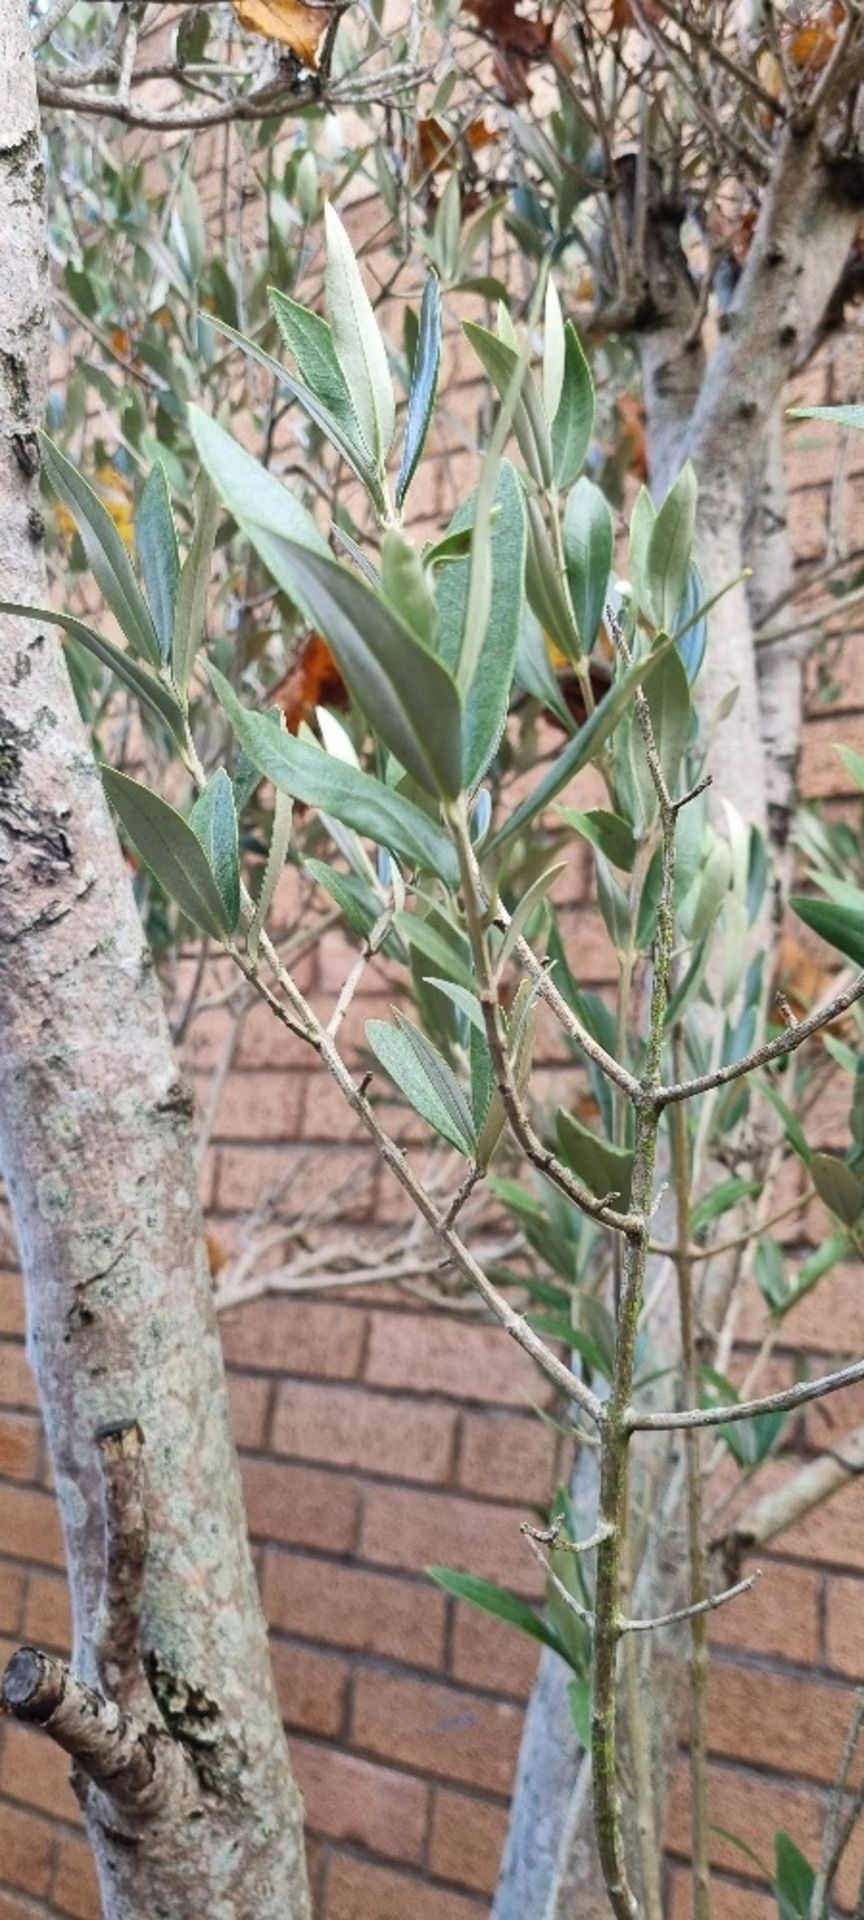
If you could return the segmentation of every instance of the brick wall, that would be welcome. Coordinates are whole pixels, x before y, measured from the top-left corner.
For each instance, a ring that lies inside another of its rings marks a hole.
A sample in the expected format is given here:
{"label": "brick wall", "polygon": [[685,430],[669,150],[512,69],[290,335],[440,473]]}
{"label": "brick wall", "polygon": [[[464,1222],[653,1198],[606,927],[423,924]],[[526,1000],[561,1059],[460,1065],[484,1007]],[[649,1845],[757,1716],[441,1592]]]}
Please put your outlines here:
{"label": "brick wall", "polygon": [[[224,1333],[235,1421],[279,1692],[307,1807],[313,1877],[320,1920],[481,1920],[494,1887],[523,1715],[536,1659],[530,1644],[432,1588],[422,1568],[435,1560],[487,1574],[536,1597],[536,1571],[519,1538],[519,1523],[555,1484],[558,1439],[532,1410],[544,1396],[536,1373],[497,1331],[372,1285],[343,1293],[256,1301],[225,1314]],[[761,1557],[765,1575],[751,1598],[716,1619],[710,1701],[711,1819],[770,1859],[775,1828],[785,1826],[812,1854],[850,1713],[850,1688],[864,1668],[864,1534],[861,1492],[854,1484]],[[212,1231],[228,1245],[263,1190],[293,1174],[292,1206],[347,1181],[343,1215],[358,1238],[401,1217],[402,1197],[296,1043],[259,1009],[246,1020],[203,1178]],[[69,1632],[59,1530],[25,1350],[19,1280],[0,1273],[0,1631],[4,1655],[24,1636],[63,1652]],[[0,1920],[98,1914],[94,1879],[62,1758],[39,1737],[7,1724],[0,1733]],[[849,1267],[832,1276],[784,1325],[771,1379],[790,1379],[801,1357],[821,1365],[862,1347],[860,1275]],[[832,743],[864,744],[864,693],[856,638],[843,642],[834,665],[841,696],[828,710],[811,697],[803,764],[803,793],[843,806],[844,774]],[[459,346],[451,344],[445,410],[417,511],[422,526],[448,513],[473,469],[470,434],[478,397]],[[821,555],[837,448],[831,431],[808,426],[791,439],[792,522],[801,563]],[[762,1486],[787,1477],[807,1452],[822,1448],[864,1415],[864,1391],[811,1410],[785,1455],[763,1473]],[[716,1920],[769,1920],[775,1910],[744,1860],[717,1837]],[[688,1916],[686,1767],[682,1764],[669,1812],[669,1920]],[[586,985],[610,980],[609,954],[591,906],[579,903],[567,913],[567,939]],[[222,1006],[192,1025],[187,1064],[203,1092],[225,1042],[229,1015]],[[303,979],[320,1010],[331,1006],[347,967],[347,946],[334,935]],[[369,1014],[387,1012],[388,982],[374,971],[345,1028],[350,1053]],[[746,1369],[766,1330],[755,1294],[741,1316],[736,1364]],[[853,394],[856,363],[840,345],[826,371],[835,398]],[[851,514],[860,510],[864,462],[858,443],[849,447],[846,482]],[[826,1145],[842,1139],[837,1101],[824,1101],[820,1125]],[[852,1848],[840,1891],[852,1905],[863,1851]],[[539,1081],[549,1089],[563,1067],[550,1035]],[[811,1243],[826,1227],[814,1209],[805,1223]],[[825,368],[807,391],[826,390]]]}

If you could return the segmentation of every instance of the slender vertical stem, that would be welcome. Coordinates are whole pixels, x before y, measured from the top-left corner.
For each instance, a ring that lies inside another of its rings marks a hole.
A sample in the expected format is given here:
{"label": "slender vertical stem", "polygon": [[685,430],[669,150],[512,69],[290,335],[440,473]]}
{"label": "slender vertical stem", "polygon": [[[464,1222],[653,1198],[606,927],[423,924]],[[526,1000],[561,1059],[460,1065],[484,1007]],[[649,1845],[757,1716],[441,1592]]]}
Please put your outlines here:
{"label": "slender vertical stem", "polygon": [[601,1429],[600,1519],[609,1531],[598,1551],[595,1605],[594,1677],[592,1713],[592,1756],[595,1835],[606,1888],[616,1920],[642,1920],[639,1905],[628,1880],[617,1778],[618,1643],[621,1636],[621,1593],[628,1525],[628,1400],[633,1388],[636,1344],[649,1250],[651,1206],[660,1114],[655,1092],[661,1083],[663,1040],[674,934],[675,813],[657,751],[647,702],[641,693],[636,695],[636,710],[661,814],[662,875],[642,1098],[637,1108],[630,1211],[640,1219],[640,1229],[627,1237],[616,1336],[615,1370]]}
{"label": "slender vertical stem", "polygon": [[[710,1878],[708,1853],[706,1688],[707,1682],[707,1613],[693,1613],[690,1622],[690,1755],[692,1875],[694,1920],[710,1920]],[[670,1114],[673,1172],[676,1198],[678,1247],[675,1258],[677,1272],[682,1353],[682,1389],[684,1406],[699,1404],[693,1300],[693,1264],[690,1256],[691,1236],[691,1181],[687,1112],[680,1102]],[[702,1514],[702,1490],[699,1431],[695,1429],[685,1433],[686,1499],[690,1605],[701,1606],[708,1596]],[[679,1026],[673,1036],[673,1056],[676,1078],[684,1068],[683,1036]]]}

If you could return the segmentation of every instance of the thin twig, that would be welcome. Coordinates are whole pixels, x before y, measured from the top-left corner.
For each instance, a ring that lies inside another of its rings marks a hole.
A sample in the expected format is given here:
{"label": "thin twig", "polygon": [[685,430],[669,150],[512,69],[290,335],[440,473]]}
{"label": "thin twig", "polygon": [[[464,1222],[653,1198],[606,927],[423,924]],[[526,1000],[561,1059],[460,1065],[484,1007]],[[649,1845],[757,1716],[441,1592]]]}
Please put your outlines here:
{"label": "thin twig", "polygon": [[664,1431],[715,1426],[757,1417],[775,1412],[790,1411],[812,1400],[828,1396],[864,1378],[864,1360],[838,1371],[761,1398],[720,1407],[658,1412],[629,1408],[624,1419],[629,1431]]}

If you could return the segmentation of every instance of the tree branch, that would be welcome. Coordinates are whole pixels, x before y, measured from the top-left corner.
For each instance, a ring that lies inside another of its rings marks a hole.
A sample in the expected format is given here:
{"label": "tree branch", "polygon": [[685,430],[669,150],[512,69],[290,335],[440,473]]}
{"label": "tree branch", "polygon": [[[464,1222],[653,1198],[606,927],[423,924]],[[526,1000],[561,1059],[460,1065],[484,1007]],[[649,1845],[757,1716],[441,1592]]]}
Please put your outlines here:
{"label": "tree branch", "polygon": [[838,1371],[761,1398],[722,1407],[656,1412],[629,1409],[624,1417],[628,1431],[667,1431],[715,1426],[757,1417],[767,1413],[790,1411],[812,1400],[825,1397],[864,1378],[864,1361],[858,1361]]}
{"label": "tree branch", "polygon": [[657,1088],[656,1100],[660,1107],[691,1098],[745,1076],[753,1071],[795,1051],[810,1037],[831,1023],[864,996],[864,972],[845,989],[836,995],[828,1004],[740,1060],[689,1081]]}

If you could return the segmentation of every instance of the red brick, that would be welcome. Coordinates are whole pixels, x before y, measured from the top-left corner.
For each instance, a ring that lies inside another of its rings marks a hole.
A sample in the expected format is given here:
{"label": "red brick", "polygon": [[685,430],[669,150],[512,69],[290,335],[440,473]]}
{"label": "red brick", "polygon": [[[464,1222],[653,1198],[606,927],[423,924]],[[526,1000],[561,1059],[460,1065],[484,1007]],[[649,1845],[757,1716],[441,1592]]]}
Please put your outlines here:
{"label": "red brick", "polygon": [[10,1723],[4,1727],[0,1752],[0,1791],[9,1798],[23,1802],[54,1817],[77,1824],[81,1817],[78,1802],[69,1783],[70,1761],[60,1748],[39,1731]]}
{"label": "red brick", "polygon": [[8,1804],[0,1803],[0,1860],[5,1881],[9,1885],[39,1896],[47,1895],[54,1863],[55,1845],[53,1831],[49,1823]]}
{"label": "red brick", "polygon": [[[820,1597],[822,1582],[818,1574],[790,1566],[761,1560],[761,1576],[750,1592],[710,1616],[710,1635],[713,1644],[750,1650],[757,1653],[777,1656],[803,1664],[818,1664],[820,1653]],[[753,1569],[748,1565],[742,1571],[748,1572]]]}
{"label": "red brick", "polygon": [[[817,1287],[784,1319],[782,1342],[791,1349],[828,1354],[856,1352],[860,1345],[861,1317],[861,1286],[860,1269],[850,1264],[840,1264],[820,1281]],[[753,1281],[745,1294],[739,1326],[739,1337],[757,1344],[767,1331],[768,1317],[763,1300]]]}
{"label": "red brick", "polygon": [[22,1619],[26,1578],[22,1569],[0,1563],[0,1631],[14,1633],[18,1631]]}
{"label": "red brick", "polygon": [[228,1377],[228,1389],[233,1431],[237,1446],[260,1451],[266,1445],[272,1388],[270,1380],[231,1373]]}
{"label": "red brick", "polygon": [[[712,1920],[777,1920],[777,1903],[773,1897],[712,1876],[711,1887],[711,1908]],[[669,1899],[668,1920],[693,1920],[692,1886],[689,1873],[683,1868],[673,1867],[669,1876]]]}
{"label": "red brick", "polygon": [[317,1060],[309,1045],[290,1033],[273,1015],[266,1005],[258,1003],[252,1009],[245,1021],[237,1052],[237,1062],[240,1067],[290,1069],[295,1067],[306,1072]]}
{"label": "red brick", "polygon": [[28,1639],[55,1651],[68,1652],[71,1642],[71,1607],[66,1580],[45,1574],[31,1573],[28,1580],[24,1616],[23,1633]]}
{"label": "red brick", "polygon": [[341,1303],[281,1298],[259,1300],[223,1313],[220,1322],[225,1353],[230,1363],[296,1375],[351,1379],[360,1373],[368,1323],[366,1313]]}
{"label": "red brick", "polygon": [[446,1603],[443,1594],[431,1586],[332,1562],[272,1552],[265,1554],[263,1578],[263,1604],[270,1624],[293,1634],[424,1667],[437,1667],[443,1656]]}
{"label": "red brick", "polygon": [[13,1479],[32,1480],[37,1476],[40,1448],[40,1425],[33,1417],[21,1414],[0,1413],[0,1475]]}
{"label": "red brick", "polygon": [[[855,1571],[864,1571],[864,1533],[862,1519],[864,1492],[860,1480],[852,1480],[838,1493],[778,1535],[772,1546],[784,1555]],[[800,1459],[783,1459],[768,1462],[761,1468],[755,1490],[758,1497],[772,1493],[788,1484],[806,1464]],[[748,1501],[745,1489],[735,1503],[739,1509]]]}
{"label": "red brick", "polygon": [[448,1790],[439,1790],[435,1796],[430,1853],[430,1865],[432,1872],[442,1878],[482,1893],[493,1894],[496,1885],[507,1827],[507,1812],[505,1808]]}
{"label": "red brick", "polygon": [[864,1581],[833,1577],[827,1584],[827,1608],[826,1627],[827,1657],[830,1666],[859,1680],[864,1672]]}
{"label": "red brick", "polygon": [[330,1738],[338,1737],[343,1727],[349,1670],[345,1662],[309,1648],[293,1647],[271,1639],[270,1653],[281,1713],[287,1726]]}
{"label": "red brick", "polygon": [[460,1894],[444,1889],[433,1888],[419,1880],[343,1856],[337,1856],[331,1861],[327,1877],[322,1920],[410,1920],[449,1920],[478,1920],[484,1910],[481,1904]]}
{"label": "red brick", "polygon": [[453,1409],[421,1400],[408,1401],[357,1389],[337,1389],[328,1385],[289,1383],[279,1390],[273,1429],[273,1450],[307,1460],[325,1460],[337,1465],[419,1481],[442,1482],[447,1480],[454,1450],[457,1415]]}
{"label": "red brick", "polygon": [[536,1417],[522,1418],[492,1412],[480,1414],[466,1414],[462,1421],[457,1477],[460,1484],[470,1491],[495,1498],[543,1503],[548,1500],[553,1484],[558,1443],[557,1436]]}
{"label": "red brick", "polygon": [[233,1146],[220,1149],[217,1193],[219,1209],[229,1212],[244,1212],[259,1206],[266,1197],[278,1198],[277,1212],[294,1213],[331,1201],[341,1220],[368,1218],[372,1209],[377,1178],[377,1163],[372,1148],[364,1145],[345,1147],[328,1143],[325,1153],[296,1144],[279,1147]]}
{"label": "red brick", "polygon": [[539,1656],[539,1644],[469,1605],[454,1604],[451,1665],[454,1679],[476,1688],[527,1698],[533,1684]]}
{"label": "red brick", "polygon": [[[709,1858],[715,1867],[758,1877],[756,1870],[722,1834],[728,1832],[750,1849],[771,1873],[773,1869],[775,1836],[780,1831],[790,1834],[812,1864],[818,1860],[828,1802],[827,1794],[795,1785],[783,1785],[737,1768],[709,1766],[708,1773]],[[689,1851],[689,1811],[690,1785],[687,1764],[682,1762],[677,1770],[667,1808],[666,1843],[670,1851],[686,1856]],[[841,1904],[853,1906],[864,1857],[864,1832],[859,1831],[853,1839],[836,1887]]]}
{"label": "red brick", "polygon": [[47,1910],[41,1905],[37,1907],[23,1897],[12,1896],[0,1889],[0,1920],[40,1920]]}
{"label": "red brick", "polygon": [[522,1406],[547,1399],[548,1392],[534,1364],[497,1328],[469,1326],[426,1314],[373,1312],[365,1375],[371,1384],[414,1391],[421,1385],[425,1390],[469,1401]]}
{"label": "red brick", "polygon": [[74,1920],[100,1920],[102,1909],[95,1866],[86,1841],[63,1837],[60,1842],[57,1868],[52,1891],[52,1903],[64,1914],[74,1916]]}
{"label": "red brick", "polygon": [[[239,1072],[231,1077],[220,1106],[214,1131],[215,1140],[270,1141],[296,1141],[302,1132],[302,1120],[308,1074],[277,1072]],[[202,1093],[207,1098],[207,1082],[202,1082]]]}
{"label": "red brick", "polygon": [[[723,1662],[714,1664],[709,1671],[708,1696],[708,1733],[710,1752],[789,1775],[806,1766],[807,1776],[817,1781],[833,1781],[849,1725],[850,1699],[849,1689],[799,1677],[793,1678]],[[806,1746],[796,1735],[796,1730],[807,1727]],[[864,1767],[864,1756],[854,1775],[856,1781]]]}
{"label": "red brick", "polygon": [[307,1828],[325,1837],[360,1845],[389,1858],[413,1865],[422,1862],[429,1814],[430,1791],[423,1781],[330,1747],[294,1738],[291,1743],[292,1764],[304,1799]]}
{"label": "red brick", "polygon": [[54,1498],[46,1493],[29,1488],[0,1485],[0,1538],[6,1551],[14,1556],[55,1565],[63,1565],[64,1557],[58,1512]]}
{"label": "red brick", "polygon": [[804,731],[800,770],[800,796],[804,800],[857,792],[856,784],[837,751],[837,745],[845,745],[860,753],[863,728],[858,714],[838,713],[821,720],[811,720]]}
{"label": "red brick", "polygon": [[335,1552],[346,1551],[353,1546],[357,1530],[359,1494],[356,1484],[344,1477],[309,1468],[247,1458],[240,1462],[250,1530],[254,1536]]}
{"label": "red brick", "polygon": [[23,1287],[20,1274],[10,1270],[0,1270],[0,1334],[16,1336],[23,1336],[25,1325],[25,1313]]}
{"label": "red brick", "polygon": [[0,1344],[0,1404],[7,1408],[18,1407],[31,1410],[38,1409],[38,1391],[27,1361],[23,1345],[16,1341],[2,1340]]}
{"label": "red brick", "polygon": [[492,1579],[530,1595],[542,1592],[542,1578],[520,1532],[520,1522],[528,1517],[524,1508],[507,1508],[445,1494],[421,1493],[372,1484],[366,1493],[361,1540],[361,1554],[372,1562],[393,1567],[404,1566],[419,1570],[430,1564],[450,1566]]}
{"label": "red brick", "polygon": [[504,1793],[511,1788],[521,1729],[521,1709],[481,1695],[446,1686],[362,1671],[355,1678],[353,1722],[354,1744],[384,1758],[435,1775]]}

